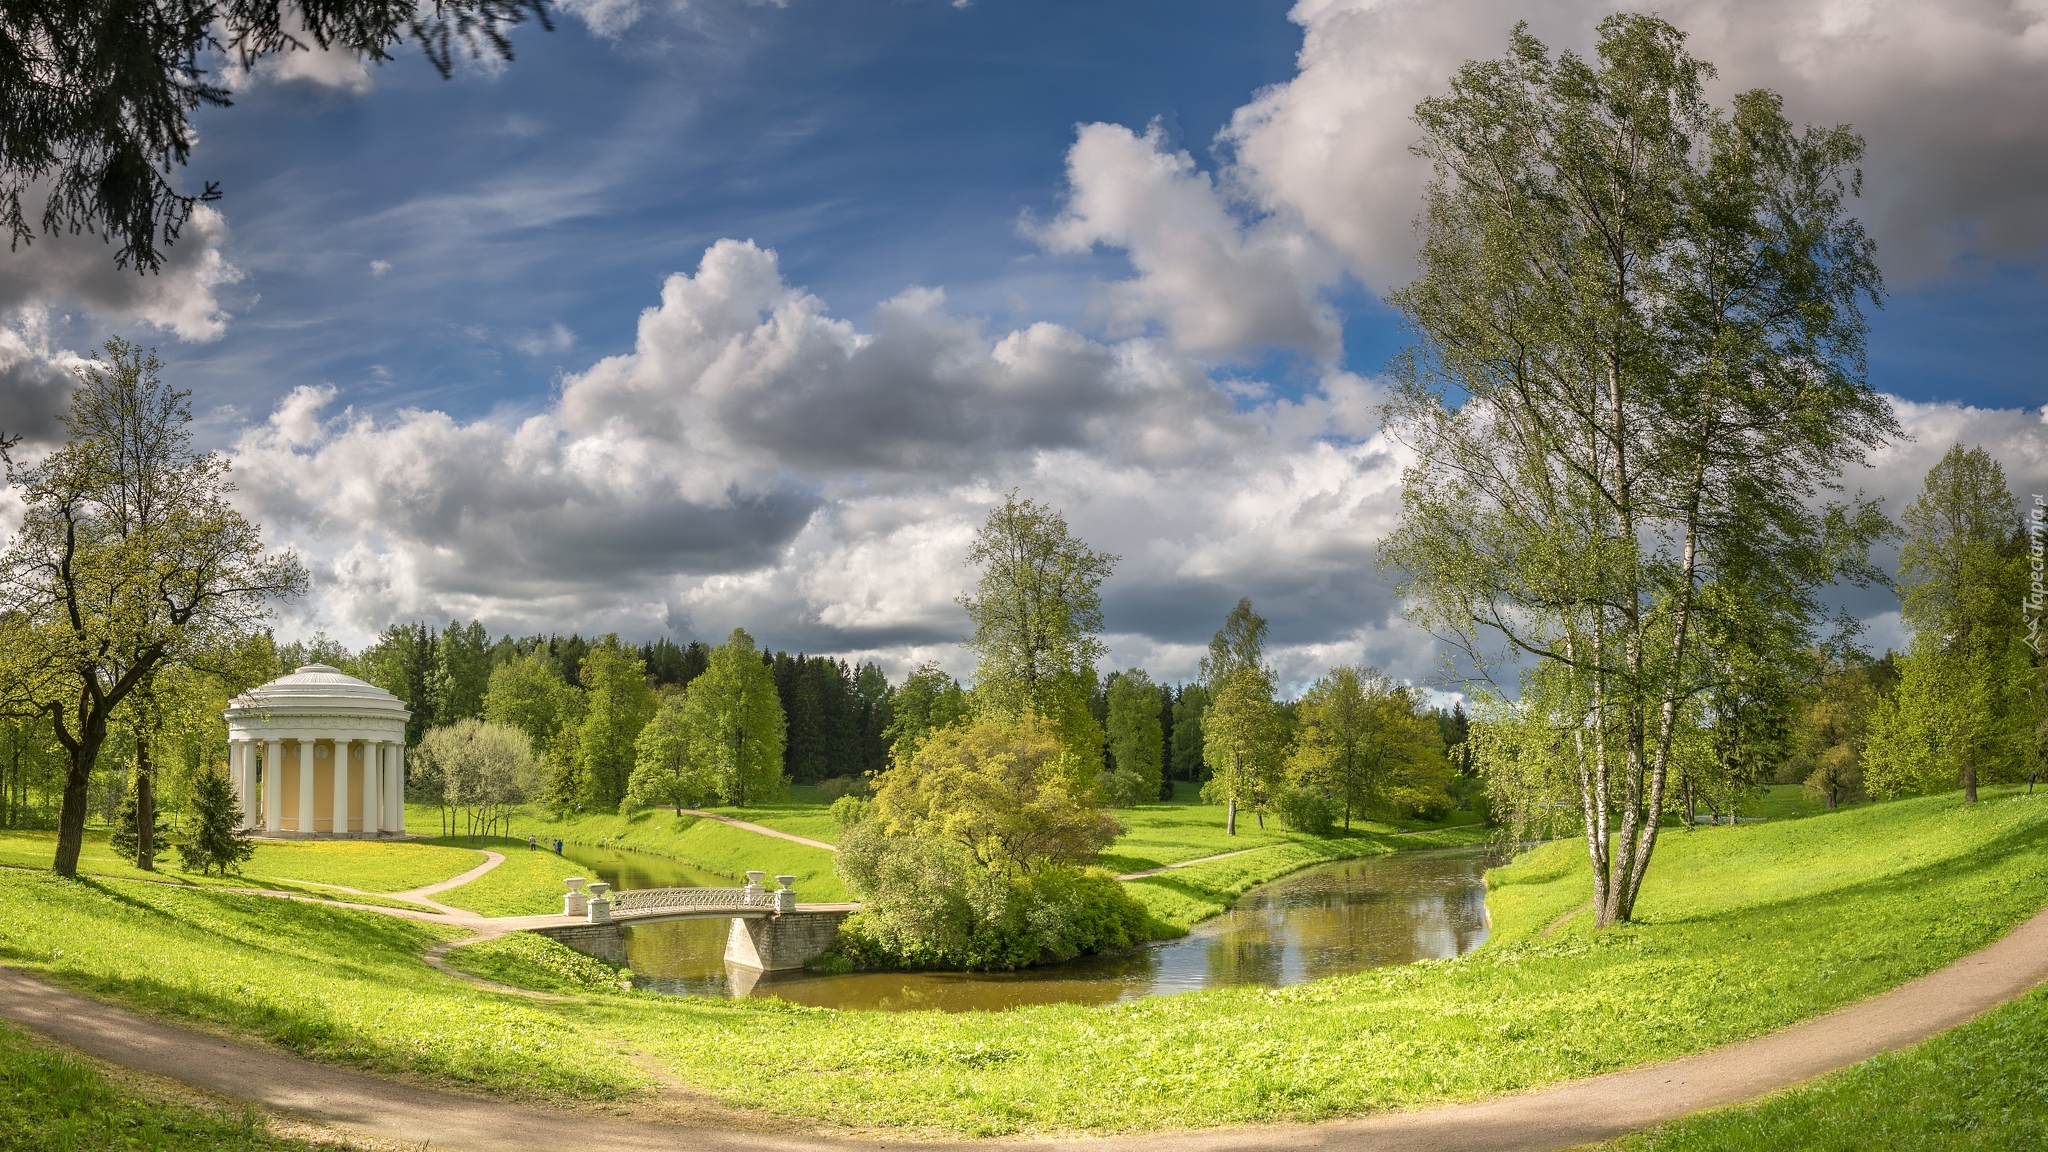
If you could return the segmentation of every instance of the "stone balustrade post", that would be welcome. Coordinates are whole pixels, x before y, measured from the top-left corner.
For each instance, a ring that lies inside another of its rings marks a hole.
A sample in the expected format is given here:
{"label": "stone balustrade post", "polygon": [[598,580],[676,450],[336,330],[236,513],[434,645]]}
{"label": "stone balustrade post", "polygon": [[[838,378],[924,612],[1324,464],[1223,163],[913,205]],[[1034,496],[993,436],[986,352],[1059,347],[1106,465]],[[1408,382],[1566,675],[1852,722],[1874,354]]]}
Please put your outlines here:
{"label": "stone balustrade post", "polygon": [[779,886],[774,895],[774,908],[777,913],[790,913],[796,911],[796,896],[792,887],[796,876],[778,874],[775,878]]}
{"label": "stone balustrade post", "polygon": [[742,899],[743,903],[753,904],[762,902],[766,892],[762,882],[768,874],[764,871],[749,870],[745,873],[746,883],[742,890]]}
{"label": "stone balustrade post", "polygon": [[610,888],[610,884],[600,881],[588,884],[590,896],[586,904],[587,921],[592,924],[610,923],[611,901],[605,896]]}
{"label": "stone balustrade post", "polygon": [[588,895],[583,890],[586,880],[581,877],[571,877],[564,880],[569,890],[564,897],[563,915],[574,917],[586,916]]}

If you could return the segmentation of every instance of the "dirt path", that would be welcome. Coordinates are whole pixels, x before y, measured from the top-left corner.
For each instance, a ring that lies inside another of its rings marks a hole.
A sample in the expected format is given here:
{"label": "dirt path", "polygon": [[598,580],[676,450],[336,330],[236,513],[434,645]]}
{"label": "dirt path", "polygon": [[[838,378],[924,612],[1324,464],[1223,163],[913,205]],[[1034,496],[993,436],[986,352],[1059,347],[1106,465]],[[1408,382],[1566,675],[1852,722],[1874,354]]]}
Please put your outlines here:
{"label": "dirt path", "polygon": [[762,825],[700,810],[683,808],[682,813],[712,820],[749,831],[836,853],[838,849],[835,845],[778,830]]}
{"label": "dirt path", "polygon": [[[1926,1038],[2021,994],[2048,977],[2048,911],[2043,911],[1991,946],[1887,993],[1770,1035],[1666,1063],[1480,1102],[1311,1125],[1231,1128],[1093,1139],[925,1146],[1104,1152],[1310,1152],[1538,1152],[1575,1147],[1704,1109],[1741,1102]],[[745,1113],[702,1117],[700,1127],[635,1121],[589,1112],[553,1111],[432,1090],[336,1068],[277,1051],[245,1045],[85,998],[0,966],[0,1016],[100,1059],[333,1125],[445,1149],[511,1152],[550,1147],[637,1152],[683,1148],[708,1152],[883,1149],[880,1142],[734,1130],[757,1119]]]}

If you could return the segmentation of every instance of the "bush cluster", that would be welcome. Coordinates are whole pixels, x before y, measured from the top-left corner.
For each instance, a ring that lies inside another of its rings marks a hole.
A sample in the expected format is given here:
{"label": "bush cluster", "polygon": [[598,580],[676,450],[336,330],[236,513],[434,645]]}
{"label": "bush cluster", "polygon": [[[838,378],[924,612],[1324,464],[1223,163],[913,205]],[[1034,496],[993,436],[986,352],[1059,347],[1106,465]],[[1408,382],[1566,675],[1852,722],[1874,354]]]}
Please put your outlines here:
{"label": "bush cluster", "polygon": [[1081,954],[1126,948],[1153,937],[1150,915],[1105,871],[1050,863],[1028,873],[987,868],[958,844],[924,836],[884,836],[879,821],[869,820],[848,829],[838,859],[840,873],[868,905],[842,925],[829,966],[861,969],[1009,969],[1070,959]]}
{"label": "bush cluster", "polygon": [[853,776],[835,776],[825,780],[818,785],[818,796],[821,801],[829,805],[846,796],[867,797],[871,792],[868,782],[865,778]]}
{"label": "bush cluster", "polygon": [[1333,829],[1337,818],[1336,804],[1318,792],[1297,788],[1284,790],[1277,798],[1275,805],[1281,823],[1288,829],[1316,836],[1328,836]]}

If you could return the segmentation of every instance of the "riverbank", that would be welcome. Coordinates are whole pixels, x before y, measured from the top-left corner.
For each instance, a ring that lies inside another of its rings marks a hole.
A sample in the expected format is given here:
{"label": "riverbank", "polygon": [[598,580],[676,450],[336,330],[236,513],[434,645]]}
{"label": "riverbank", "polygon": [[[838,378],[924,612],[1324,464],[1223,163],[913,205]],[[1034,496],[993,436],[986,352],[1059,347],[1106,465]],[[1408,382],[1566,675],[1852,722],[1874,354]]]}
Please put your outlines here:
{"label": "riverbank", "polygon": [[1226,989],[1091,1008],[1058,1005],[952,1016],[820,1011],[771,1002],[683,1000],[634,993],[537,1002],[487,992],[425,966],[418,957],[452,930],[360,912],[164,885],[0,873],[0,897],[15,914],[0,931],[0,961],[107,1000],[241,1034],[347,1066],[540,1102],[605,1101],[652,1109],[674,1092],[735,1109],[730,1124],[840,1124],[906,1135],[1033,1134],[1307,1120],[1497,1094],[1662,1059],[1761,1034],[1875,993],[1982,946],[2048,903],[2048,801],[1997,790],[1976,806],[1945,796],[1864,808],[1815,819],[1669,835],[1644,888],[1640,923],[1594,935],[1581,917],[1541,940],[1541,928],[1584,900],[1583,864],[1557,844],[1494,874],[1494,942],[1470,955],[1276,989]]}

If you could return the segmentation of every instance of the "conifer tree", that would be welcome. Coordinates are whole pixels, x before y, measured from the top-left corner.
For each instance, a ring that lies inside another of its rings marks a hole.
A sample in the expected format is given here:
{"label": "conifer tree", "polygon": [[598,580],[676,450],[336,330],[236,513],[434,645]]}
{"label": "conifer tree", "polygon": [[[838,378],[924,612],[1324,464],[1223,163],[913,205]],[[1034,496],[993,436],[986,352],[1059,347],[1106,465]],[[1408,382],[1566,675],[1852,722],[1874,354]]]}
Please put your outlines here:
{"label": "conifer tree", "polygon": [[187,871],[209,872],[216,869],[223,877],[230,871],[239,871],[240,865],[253,855],[256,844],[241,827],[242,815],[239,801],[225,771],[217,767],[207,767],[198,772],[193,782],[190,804],[190,825],[178,848],[182,867]]}

